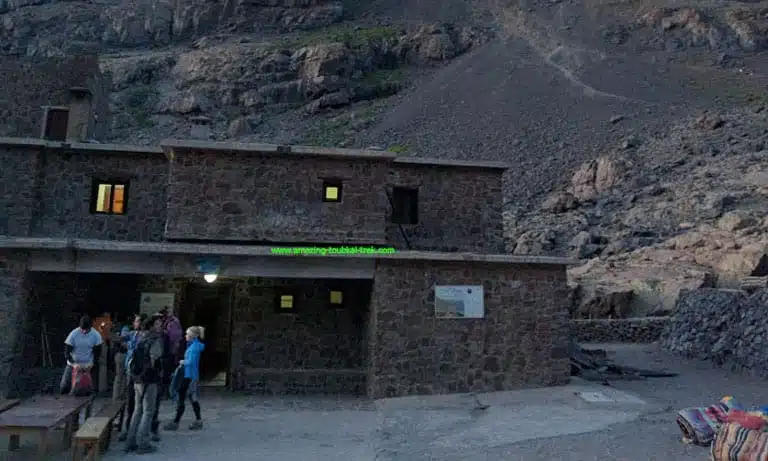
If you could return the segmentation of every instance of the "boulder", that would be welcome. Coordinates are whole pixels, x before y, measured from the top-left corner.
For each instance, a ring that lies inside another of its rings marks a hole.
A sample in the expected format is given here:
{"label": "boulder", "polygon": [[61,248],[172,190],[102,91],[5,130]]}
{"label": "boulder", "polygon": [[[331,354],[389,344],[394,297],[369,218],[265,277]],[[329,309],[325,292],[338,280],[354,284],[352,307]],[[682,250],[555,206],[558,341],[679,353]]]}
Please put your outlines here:
{"label": "boulder", "polygon": [[599,195],[613,187],[620,181],[622,172],[618,164],[612,160],[606,157],[602,157],[596,160],[584,163],[574,174],[571,180],[571,185],[568,192],[581,202],[595,200]]}
{"label": "boulder", "polygon": [[632,309],[632,301],[634,294],[631,289],[611,289],[599,288],[591,292],[585,294],[579,306],[576,311],[576,317],[588,319],[607,318],[625,318],[630,316]]}
{"label": "boulder", "polygon": [[747,213],[735,211],[724,213],[717,221],[717,227],[722,230],[731,232],[741,230],[755,225],[759,222]]}
{"label": "boulder", "polygon": [[562,213],[577,208],[579,205],[578,200],[571,193],[565,192],[558,192],[551,195],[541,204],[542,210],[554,213]]}
{"label": "boulder", "polygon": [[515,247],[513,253],[516,254],[542,255],[551,252],[555,247],[555,234],[550,230],[535,230],[525,232],[517,238]]}

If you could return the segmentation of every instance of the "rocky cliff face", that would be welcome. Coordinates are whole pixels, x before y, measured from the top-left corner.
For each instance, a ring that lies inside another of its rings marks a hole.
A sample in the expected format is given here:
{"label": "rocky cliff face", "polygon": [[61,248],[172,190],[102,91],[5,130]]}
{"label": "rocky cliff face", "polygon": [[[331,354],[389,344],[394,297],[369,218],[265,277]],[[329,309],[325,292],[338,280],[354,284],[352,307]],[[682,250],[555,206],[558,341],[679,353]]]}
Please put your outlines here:
{"label": "rocky cliff face", "polygon": [[148,144],[170,137],[189,137],[193,121],[204,120],[211,125],[210,139],[364,147],[375,144],[407,155],[507,161],[512,164],[505,217],[507,250],[519,254],[568,254],[584,263],[571,271],[573,312],[579,318],[657,314],[673,311],[680,289],[726,285],[758,269],[768,247],[768,171],[765,166],[768,65],[762,53],[768,46],[768,10],[764,3],[726,2],[669,7],[658,0],[643,4],[529,0],[447,0],[443,2],[287,0],[90,0],[0,0],[0,55],[58,56],[86,51],[100,53],[100,66],[112,79],[109,141]]}

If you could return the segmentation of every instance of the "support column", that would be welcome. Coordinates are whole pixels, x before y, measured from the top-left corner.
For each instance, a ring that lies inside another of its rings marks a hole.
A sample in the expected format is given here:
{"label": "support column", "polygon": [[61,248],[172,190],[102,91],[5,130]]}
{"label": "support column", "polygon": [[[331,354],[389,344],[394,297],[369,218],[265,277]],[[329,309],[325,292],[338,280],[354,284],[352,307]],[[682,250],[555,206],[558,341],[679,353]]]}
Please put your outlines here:
{"label": "support column", "polygon": [[7,397],[8,393],[16,391],[18,386],[14,384],[19,377],[19,357],[22,352],[22,339],[24,334],[27,294],[26,273],[26,258],[22,255],[10,253],[0,253],[0,329],[3,333],[0,337],[0,397]]}

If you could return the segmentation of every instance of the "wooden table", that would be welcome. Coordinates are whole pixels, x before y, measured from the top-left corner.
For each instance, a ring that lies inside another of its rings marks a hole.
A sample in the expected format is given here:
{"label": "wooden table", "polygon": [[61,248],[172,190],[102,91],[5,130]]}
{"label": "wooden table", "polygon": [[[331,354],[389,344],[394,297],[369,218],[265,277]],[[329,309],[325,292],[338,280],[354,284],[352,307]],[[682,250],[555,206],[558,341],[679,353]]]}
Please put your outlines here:
{"label": "wooden table", "polygon": [[0,414],[0,434],[9,435],[9,450],[15,450],[19,448],[21,434],[37,433],[39,437],[38,459],[41,461],[45,458],[50,431],[66,423],[64,434],[64,443],[66,448],[70,447],[73,433],[78,429],[78,420],[80,411],[86,409],[86,418],[90,416],[93,401],[93,397],[51,396],[42,396],[23,401],[18,405]]}

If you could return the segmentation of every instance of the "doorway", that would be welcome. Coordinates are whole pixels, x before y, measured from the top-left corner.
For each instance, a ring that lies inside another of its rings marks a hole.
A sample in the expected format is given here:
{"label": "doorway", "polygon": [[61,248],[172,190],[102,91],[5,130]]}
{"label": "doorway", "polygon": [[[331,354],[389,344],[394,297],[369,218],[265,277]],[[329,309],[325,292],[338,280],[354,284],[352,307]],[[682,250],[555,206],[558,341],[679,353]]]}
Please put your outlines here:
{"label": "doorway", "polygon": [[192,325],[205,327],[205,350],[202,355],[200,366],[200,384],[204,385],[222,387],[229,386],[229,375],[231,351],[230,345],[231,337],[231,308],[234,290],[232,284],[216,282],[211,284],[191,283],[187,285],[180,314],[180,319],[185,329]]}

